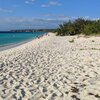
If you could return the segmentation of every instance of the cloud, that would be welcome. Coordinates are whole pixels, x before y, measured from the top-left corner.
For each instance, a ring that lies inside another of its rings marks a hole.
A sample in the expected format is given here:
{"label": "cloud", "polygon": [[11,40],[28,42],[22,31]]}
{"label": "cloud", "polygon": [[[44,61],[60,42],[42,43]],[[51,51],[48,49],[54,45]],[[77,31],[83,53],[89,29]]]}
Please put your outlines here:
{"label": "cloud", "polygon": [[[41,7],[45,7],[56,6],[61,6],[62,4],[60,2],[56,1],[50,1],[45,4],[42,4]],[[25,3],[26,4],[35,4],[33,3],[37,0],[26,0]]]}
{"label": "cloud", "polygon": [[55,1],[51,1],[50,0],[49,5],[53,5],[60,6],[62,4],[60,3]]}
{"label": "cloud", "polygon": [[59,2],[55,1],[50,1],[46,4],[42,4],[41,7],[46,7],[55,6],[59,6],[63,5]]}
{"label": "cloud", "polygon": [[11,10],[0,8],[0,12],[3,13],[12,13],[14,11]]}
{"label": "cloud", "polygon": [[50,18],[46,19],[41,19],[37,18],[39,19],[32,18],[28,18],[22,17],[23,18],[13,17],[6,17],[4,18],[0,18],[0,31],[6,30],[21,29],[32,29],[47,28],[57,28],[59,24],[63,23],[63,21],[55,19],[48,19]]}
{"label": "cloud", "polygon": [[[19,29],[32,29],[47,28],[57,28],[59,24],[63,24],[61,23],[66,22],[70,20],[74,20],[78,18],[79,18],[81,17],[74,17],[63,15],[49,14],[44,14],[42,15],[41,13],[41,16],[44,17],[39,19],[38,17],[37,19],[33,18],[17,17],[8,17],[2,18],[4,17],[1,18],[0,16],[0,31],[8,30]],[[85,18],[86,20],[86,18],[90,18],[92,20],[94,19],[86,16],[85,16],[81,18]],[[97,19],[96,17],[95,19]]]}
{"label": "cloud", "polygon": [[42,4],[41,7],[48,7],[50,6],[46,4]]}
{"label": "cloud", "polygon": [[78,18],[79,17],[67,16],[63,14],[55,14],[43,13],[45,14],[40,14],[40,16],[44,17],[42,18],[54,19],[64,21],[73,20]]}
{"label": "cloud", "polygon": [[35,0],[28,0],[24,2],[26,3],[24,4],[34,4]]}
{"label": "cloud", "polygon": [[58,18],[67,17],[65,15],[61,14],[52,14],[46,13],[48,14],[41,14],[42,16],[51,17]]}

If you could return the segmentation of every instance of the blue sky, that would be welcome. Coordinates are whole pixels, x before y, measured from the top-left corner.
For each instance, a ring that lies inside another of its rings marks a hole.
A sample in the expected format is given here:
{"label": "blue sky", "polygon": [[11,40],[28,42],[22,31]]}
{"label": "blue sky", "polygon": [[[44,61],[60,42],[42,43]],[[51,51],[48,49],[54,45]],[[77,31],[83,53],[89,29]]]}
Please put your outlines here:
{"label": "blue sky", "polygon": [[55,28],[61,23],[69,20],[70,19],[74,19],[80,17],[95,19],[100,17],[100,12],[99,14],[100,6],[100,0],[0,0],[0,30],[6,30],[17,29],[40,28]]}

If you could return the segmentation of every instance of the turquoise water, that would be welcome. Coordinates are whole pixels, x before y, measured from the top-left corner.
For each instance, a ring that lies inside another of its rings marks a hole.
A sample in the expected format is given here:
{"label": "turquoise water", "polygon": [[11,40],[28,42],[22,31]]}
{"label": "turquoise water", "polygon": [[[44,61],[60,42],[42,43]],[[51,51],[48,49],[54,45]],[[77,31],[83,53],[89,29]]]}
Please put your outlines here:
{"label": "turquoise water", "polygon": [[17,33],[13,32],[15,33],[0,33],[0,46],[8,45],[17,43],[28,40],[33,39],[44,34],[44,32],[23,32]]}

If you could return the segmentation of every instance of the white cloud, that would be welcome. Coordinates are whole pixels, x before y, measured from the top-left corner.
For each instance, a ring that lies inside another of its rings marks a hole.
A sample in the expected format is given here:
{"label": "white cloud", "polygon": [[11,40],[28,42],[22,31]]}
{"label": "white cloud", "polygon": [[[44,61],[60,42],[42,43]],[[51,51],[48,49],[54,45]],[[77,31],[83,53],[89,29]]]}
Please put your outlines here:
{"label": "white cloud", "polygon": [[73,20],[77,18],[79,17],[77,17],[67,16],[63,14],[54,14],[44,13],[46,14],[41,14],[40,16],[51,19],[56,20],[54,19],[58,20],[63,21]]}
{"label": "white cloud", "polygon": [[[32,29],[47,28],[57,28],[59,24],[63,24],[61,23],[66,22],[69,20],[74,20],[80,17],[74,17],[62,15],[50,14],[46,14],[42,15],[41,13],[41,16],[45,16],[43,18],[45,19],[41,19],[37,18],[39,19],[32,18],[18,17],[20,18],[16,17],[9,17],[1,18],[0,16],[0,31],[2,30],[6,30],[21,29],[28,29],[28,28]],[[88,18],[86,15],[85,17],[82,18]],[[93,18],[91,18],[89,19],[93,20]],[[97,19],[96,17],[95,19]],[[48,18],[45,18],[46,17]]]}
{"label": "white cloud", "polygon": [[49,5],[53,5],[60,6],[62,4],[60,3],[55,1],[51,1],[50,0]]}
{"label": "white cloud", "polygon": [[11,17],[6,17],[4,18],[0,18],[0,31],[6,30],[21,29],[26,29],[31,28],[32,29],[47,28],[55,28],[60,24],[63,22],[63,21],[55,19],[41,19],[29,18],[21,17],[23,18]]}
{"label": "white cloud", "polygon": [[34,4],[35,0],[28,0],[24,2],[26,3],[24,4]]}
{"label": "white cloud", "polygon": [[43,4],[42,3],[41,7],[49,7],[49,5]]}
{"label": "white cloud", "polygon": [[55,6],[59,6],[63,5],[59,2],[55,1],[50,1],[46,4],[42,4],[41,7],[46,7]]}
{"label": "white cloud", "polygon": [[6,13],[12,13],[13,11],[12,10],[0,8],[0,12],[3,13],[1,12]]}

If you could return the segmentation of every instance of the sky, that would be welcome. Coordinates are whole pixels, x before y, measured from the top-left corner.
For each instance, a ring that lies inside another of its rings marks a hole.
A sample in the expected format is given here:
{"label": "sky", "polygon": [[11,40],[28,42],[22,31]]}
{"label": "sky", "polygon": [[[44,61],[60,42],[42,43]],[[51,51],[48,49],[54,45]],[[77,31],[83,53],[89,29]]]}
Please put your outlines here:
{"label": "sky", "polygon": [[19,29],[28,29],[45,28],[57,28],[59,24],[60,24],[69,20],[72,20],[81,17],[87,19],[96,19],[100,18],[100,12],[99,14],[100,8],[100,0],[0,0],[0,31],[8,30]]}

